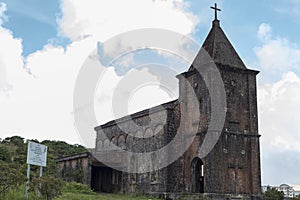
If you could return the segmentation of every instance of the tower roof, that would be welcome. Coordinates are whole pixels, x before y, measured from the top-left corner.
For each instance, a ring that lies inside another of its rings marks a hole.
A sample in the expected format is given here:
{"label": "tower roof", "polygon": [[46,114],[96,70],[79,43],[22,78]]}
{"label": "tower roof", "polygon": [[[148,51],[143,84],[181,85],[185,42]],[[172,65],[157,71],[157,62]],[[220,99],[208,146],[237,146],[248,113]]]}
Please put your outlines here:
{"label": "tower roof", "polygon": [[[212,27],[209,33],[202,46],[202,50],[205,50],[211,58],[216,64],[226,65],[235,68],[243,69],[247,69],[245,65],[237,53],[225,34],[220,26],[220,21],[217,19],[215,19],[212,24]],[[200,50],[194,61],[194,63],[200,63],[196,60],[202,58],[199,54],[203,53]],[[192,66],[190,70],[193,68]]]}

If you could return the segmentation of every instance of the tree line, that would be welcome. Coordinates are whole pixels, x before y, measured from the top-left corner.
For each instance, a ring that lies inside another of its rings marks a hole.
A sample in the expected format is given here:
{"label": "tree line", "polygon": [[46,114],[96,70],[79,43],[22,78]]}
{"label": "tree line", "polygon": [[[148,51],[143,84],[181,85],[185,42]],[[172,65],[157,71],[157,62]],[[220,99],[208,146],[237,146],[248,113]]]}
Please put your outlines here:
{"label": "tree line", "polygon": [[[34,140],[30,140],[23,138],[19,136],[15,136],[11,137],[0,139],[0,199],[4,199],[7,192],[13,188],[18,187],[26,182],[27,164],[27,151],[28,141],[39,143],[48,146],[47,159],[47,167],[43,167],[43,177],[39,179],[39,167],[31,165],[31,170],[30,191],[36,193],[41,192],[45,199],[51,199],[55,196],[60,195],[60,189],[64,182],[60,179],[59,175],[59,171],[56,166],[55,159],[56,158],[67,156],[80,153],[86,152],[87,150],[84,146],[76,144],[72,145],[62,141],[46,140],[42,141]],[[42,188],[39,187],[40,183],[42,183]]]}

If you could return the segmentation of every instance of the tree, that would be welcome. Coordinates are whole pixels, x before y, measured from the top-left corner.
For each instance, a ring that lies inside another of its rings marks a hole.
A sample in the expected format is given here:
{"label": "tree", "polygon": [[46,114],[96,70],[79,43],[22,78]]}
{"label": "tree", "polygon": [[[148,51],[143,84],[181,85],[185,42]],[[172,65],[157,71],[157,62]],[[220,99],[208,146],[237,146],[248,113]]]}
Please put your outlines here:
{"label": "tree", "polygon": [[272,188],[271,189],[266,191],[266,192],[263,193],[263,200],[284,200],[284,193],[281,191],[276,190],[278,189]]}
{"label": "tree", "polygon": [[11,162],[11,159],[10,154],[6,146],[2,145],[4,146],[0,145],[0,163],[1,161],[4,162]]}
{"label": "tree", "polygon": [[[19,136],[11,136],[13,137],[8,137],[0,141],[0,163],[8,163],[20,172],[26,177],[27,167],[26,161],[27,159],[27,155],[28,141],[32,141],[38,143],[40,142],[36,140],[26,140]],[[47,176],[56,176],[56,177],[60,176],[59,170],[56,165],[55,158],[72,155],[80,153],[87,152],[86,148],[80,145],[72,145],[62,141],[56,141],[44,140],[41,144],[48,146],[47,159],[47,167],[44,168],[44,175]],[[79,168],[78,170],[72,171],[72,180],[77,180],[75,181],[81,182],[83,178],[83,171]],[[39,167],[32,165],[31,168],[31,176],[34,177],[39,175]]]}
{"label": "tree", "polygon": [[42,176],[44,177],[33,178],[30,183],[30,191],[32,191],[36,193],[39,192],[46,200],[50,200],[60,195],[61,195],[61,190],[64,184],[65,183],[61,180],[63,179],[56,178],[52,176]]}
{"label": "tree", "polygon": [[11,136],[13,137],[8,137],[3,140],[2,143],[12,144],[17,146],[21,147],[25,146],[24,140],[25,139],[19,136]]}
{"label": "tree", "polygon": [[25,183],[26,179],[24,175],[18,170],[11,165],[6,163],[0,163],[0,197],[4,197],[8,189],[17,187],[18,186],[23,183]]}
{"label": "tree", "polygon": [[87,150],[86,148],[82,146],[77,144],[73,145],[71,145],[65,142],[61,141],[56,141],[44,140],[41,144],[48,146],[48,153],[49,153],[53,154],[55,158],[60,157],[69,156],[75,154],[86,152]]}

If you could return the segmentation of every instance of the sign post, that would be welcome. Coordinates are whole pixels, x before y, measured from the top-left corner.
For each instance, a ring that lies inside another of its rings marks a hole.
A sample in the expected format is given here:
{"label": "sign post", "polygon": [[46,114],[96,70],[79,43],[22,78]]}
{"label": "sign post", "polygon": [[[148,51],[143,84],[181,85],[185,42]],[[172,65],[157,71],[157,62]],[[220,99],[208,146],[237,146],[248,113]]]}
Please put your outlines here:
{"label": "sign post", "polygon": [[[30,165],[35,165],[40,166],[40,178],[42,175],[42,167],[44,167],[46,166],[47,154],[47,146],[37,143],[29,141],[28,140],[28,145],[27,162],[28,166],[27,170],[27,174],[26,191],[26,197],[28,200],[28,194],[30,175]],[[40,197],[40,192],[39,195]],[[40,186],[41,188],[41,185]]]}

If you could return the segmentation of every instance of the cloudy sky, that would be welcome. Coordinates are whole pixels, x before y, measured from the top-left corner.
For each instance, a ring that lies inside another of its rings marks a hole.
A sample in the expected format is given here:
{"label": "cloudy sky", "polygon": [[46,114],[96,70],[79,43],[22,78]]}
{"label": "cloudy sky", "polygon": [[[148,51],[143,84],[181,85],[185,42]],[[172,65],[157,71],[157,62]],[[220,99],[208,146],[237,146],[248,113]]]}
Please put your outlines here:
{"label": "cloudy sky", "polygon": [[[49,1],[35,0],[0,0],[0,138],[17,135],[27,138],[64,140],[70,143],[84,143],[83,136],[76,129],[74,119],[73,98],[75,84],[81,68],[86,65],[99,65],[94,56],[99,54],[99,46],[118,34],[142,28],[154,28],[172,31],[193,39],[200,46],[209,31],[214,14],[209,8],[214,2],[210,0],[84,0],[53,0]],[[252,1],[216,0],[222,11],[219,15],[223,29],[248,67],[262,71],[258,77],[259,124],[261,137],[263,184],[277,185],[281,183],[300,184],[299,168],[300,164],[300,40],[300,2],[296,0],[256,0]],[[117,86],[123,85],[125,77],[132,80],[144,79],[152,83],[135,89],[128,100],[128,112],[132,112],[177,98],[177,81],[174,75],[188,69],[187,63],[171,55],[157,51],[143,51],[126,54],[115,61],[112,65],[104,67],[97,91],[94,108],[97,116],[97,125],[119,116],[112,111],[113,92]],[[141,66],[154,61],[164,66],[170,66],[166,72],[158,65],[151,68],[143,68],[126,70],[126,66]],[[157,85],[164,80],[169,80],[165,90]],[[88,136],[94,137],[92,126]],[[151,70],[161,75],[152,75]],[[182,48],[178,44],[173,48]]]}

